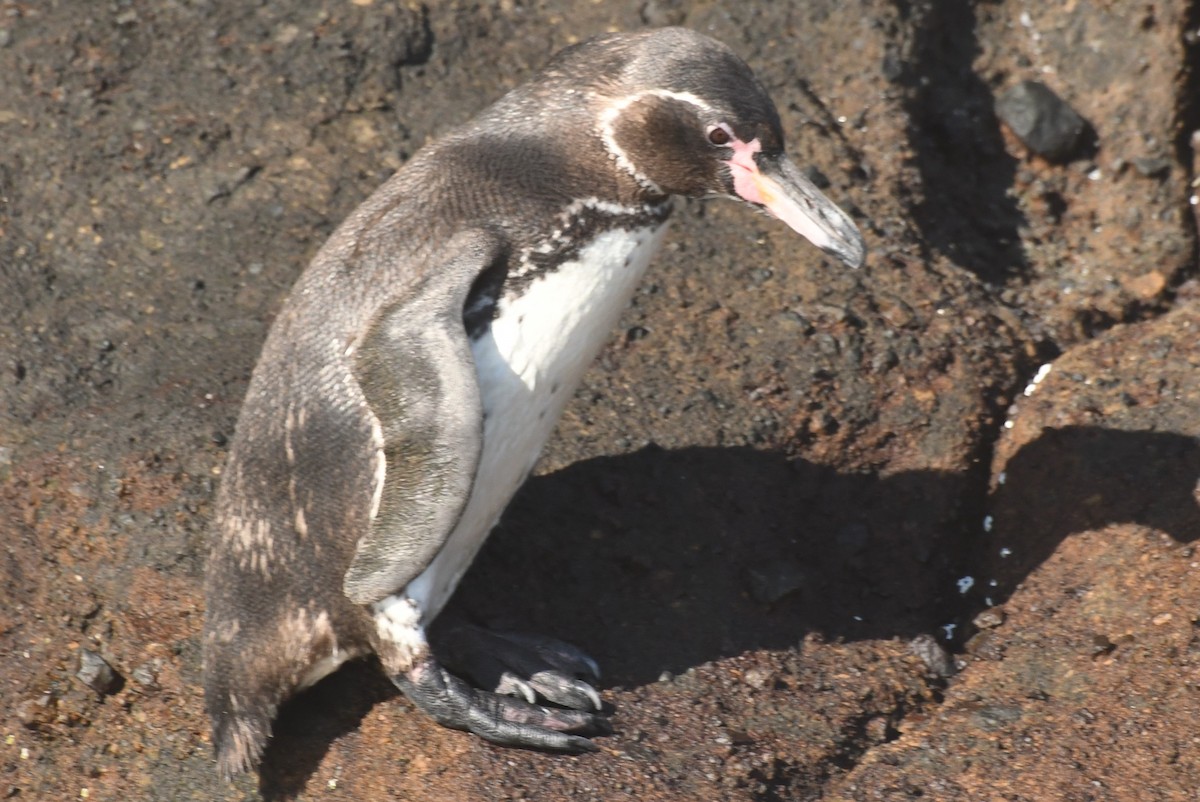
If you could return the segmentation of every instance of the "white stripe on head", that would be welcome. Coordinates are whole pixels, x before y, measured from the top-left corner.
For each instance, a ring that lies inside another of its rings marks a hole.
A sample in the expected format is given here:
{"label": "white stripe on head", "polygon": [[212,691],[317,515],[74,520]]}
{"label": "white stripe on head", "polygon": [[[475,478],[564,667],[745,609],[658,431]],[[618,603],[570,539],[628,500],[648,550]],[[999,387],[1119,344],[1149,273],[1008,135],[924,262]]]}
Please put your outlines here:
{"label": "white stripe on head", "polygon": [[629,174],[643,187],[657,194],[662,194],[661,188],[647,176],[639,171],[637,167],[616,141],[614,127],[616,120],[627,107],[648,95],[676,100],[690,104],[707,113],[712,113],[712,108],[697,96],[691,93],[660,89],[648,89],[614,99],[601,110],[599,117],[599,133],[606,148],[619,167]]}

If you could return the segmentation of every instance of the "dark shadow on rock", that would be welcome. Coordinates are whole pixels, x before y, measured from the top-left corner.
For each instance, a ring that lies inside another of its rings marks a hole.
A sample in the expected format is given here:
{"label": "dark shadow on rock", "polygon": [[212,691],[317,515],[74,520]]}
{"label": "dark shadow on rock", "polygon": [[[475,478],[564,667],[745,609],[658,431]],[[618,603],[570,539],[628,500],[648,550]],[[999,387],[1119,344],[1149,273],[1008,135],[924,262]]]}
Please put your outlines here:
{"label": "dark shadow on rock", "polygon": [[909,138],[923,182],[924,196],[914,209],[914,218],[929,245],[989,283],[1000,285],[1029,270],[1018,231],[1027,220],[1007,191],[1013,184],[1018,162],[1005,149],[991,89],[974,71],[973,62],[980,51],[975,34],[975,2],[935,2],[917,4],[913,13],[918,14],[910,61],[902,66],[898,81],[908,87]]}
{"label": "dark shadow on rock", "polygon": [[[753,650],[795,648],[809,631],[834,639],[910,638],[955,622],[964,636],[985,594],[960,595],[955,580],[992,559],[1001,542],[979,531],[984,499],[981,476],[930,471],[846,475],[826,466],[745,448],[692,448],[672,451],[649,447],[633,454],[587,460],[526,483],[461,584],[446,616],[560,637],[589,651],[603,666],[605,687],[641,685],[703,663]],[[1013,457],[992,506],[1014,556],[1003,563],[1009,588],[1033,570],[1071,533],[1113,522],[1138,521],[1161,529],[1182,542],[1200,537],[1200,507],[1192,493],[1200,470],[1200,441],[1179,435],[1073,428],[1050,431]],[[268,800],[293,798],[304,787],[333,740],[355,729],[374,704],[395,699],[398,693],[373,661],[349,665],[285,707],[265,759],[261,785]]]}
{"label": "dark shadow on rock", "polygon": [[989,503],[994,527],[991,535],[985,533],[978,576],[998,582],[992,601],[999,603],[1067,537],[1075,533],[1120,523],[1140,524],[1162,531],[1183,544],[1200,538],[1200,505],[1196,490],[1200,472],[1200,439],[1179,434],[1148,431],[1123,431],[1081,426],[1046,429],[1040,437],[1024,446],[1007,462],[1003,484],[997,486]]}
{"label": "dark shadow on rock", "polygon": [[[751,650],[793,648],[813,630],[831,639],[908,638],[957,623],[956,641],[970,634],[966,625],[991,593],[995,602],[1039,565],[1072,533],[1128,520],[1156,527],[1183,543],[1200,537],[1200,507],[1193,494],[1200,471],[1200,441],[1185,436],[1079,427],[1051,432],[1016,455],[1008,467],[1006,480],[993,499],[998,537],[981,533],[983,499],[978,478],[929,470],[886,475],[840,473],[830,468],[749,449],[699,448],[669,451],[651,448],[630,455],[585,461],[528,483],[464,580],[452,605],[490,624],[556,635],[589,650],[605,670],[606,685],[639,685],[711,660]],[[1000,586],[991,592],[980,579],[998,562],[1005,564]],[[974,591],[961,595],[957,580],[970,573],[978,578]],[[1001,560],[997,550],[1007,544],[1014,554]]]}
{"label": "dark shadow on rock", "polygon": [[331,744],[339,738],[358,729],[363,718],[375,705],[399,697],[399,692],[385,676],[376,659],[352,662],[284,704],[274,723],[273,734],[265,751],[259,775],[259,790],[265,802],[280,802],[297,798],[305,789]]}
{"label": "dark shadow on rock", "polygon": [[831,468],[750,449],[696,448],[668,451],[652,447],[632,454],[584,461],[556,473],[531,480],[521,492],[460,587],[453,606],[491,625],[555,635],[587,649],[602,665],[607,685],[636,685],[655,681],[663,671],[679,672],[708,661],[757,649],[794,648],[810,630],[845,639],[911,637],[945,622],[947,606],[957,603],[953,578],[962,561],[956,535],[964,526],[962,499],[969,495],[966,477],[932,472],[912,472],[884,478],[871,474],[842,474]]}

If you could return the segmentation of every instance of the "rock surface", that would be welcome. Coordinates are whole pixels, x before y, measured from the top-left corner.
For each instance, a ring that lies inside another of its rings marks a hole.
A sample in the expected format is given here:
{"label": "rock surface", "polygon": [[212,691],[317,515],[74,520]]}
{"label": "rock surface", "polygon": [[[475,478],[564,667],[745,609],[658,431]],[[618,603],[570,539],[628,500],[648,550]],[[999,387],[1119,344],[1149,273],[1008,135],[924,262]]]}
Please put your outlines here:
{"label": "rock surface", "polygon": [[826,795],[853,800],[923,798],[947,799],[1183,799],[1194,794],[1200,770],[1200,742],[1189,731],[1200,712],[1200,561],[1195,542],[1200,534],[1200,314],[1193,302],[1147,324],[1118,327],[1056,360],[1048,374],[1020,400],[996,448],[989,512],[994,526],[976,535],[986,546],[979,553],[979,594],[991,594],[987,602],[1004,600],[1005,617],[979,636],[965,667],[928,718],[900,724],[901,739],[873,751]]}
{"label": "rock surface", "polygon": [[[1195,537],[1200,536],[1200,362],[1192,130],[1200,126],[1195,3],[1071,5],[838,2],[787,4],[528,2],[211,4],[120,0],[82,20],[76,2],[0,3],[0,522],[6,558],[0,578],[0,795],[17,798],[272,799],[652,800],[1182,798],[1198,787]],[[418,716],[368,661],[347,667],[284,710],[261,775],[225,787],[216,779],[198,685],[205,528],[238,406],[270,320],[291,283],[337,222],[417,149],[517,83],[558,48],[595,32],[682,23],[723,39],[751,63],[777,100],[794,158],[821,171],[828,194],[855,214],[872,250],[860,272],[837,268],[776,223],[728,203],[683,204],[665,250],[567,414],[541,464],[464,582],[454,604],[476,615],[570,639],[600,660],[616,732],[596,755],[568,758],[494,748]],[[1095,128],[1076,160],[1055,165],[1030,154],[995,118],[995,98],[1026,79],[1044,82]],[[101,655],[121,681],[104,697],[74,678],[83,652]]]}

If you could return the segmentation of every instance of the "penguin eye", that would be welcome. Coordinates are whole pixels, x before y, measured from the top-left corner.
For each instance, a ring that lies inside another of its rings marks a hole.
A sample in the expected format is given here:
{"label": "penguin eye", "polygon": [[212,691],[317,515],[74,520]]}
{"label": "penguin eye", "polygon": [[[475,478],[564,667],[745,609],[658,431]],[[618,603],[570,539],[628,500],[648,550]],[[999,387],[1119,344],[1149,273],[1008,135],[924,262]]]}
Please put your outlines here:
{"label": "penguin eye", "polygon": [[724,124],[720,124],[710,128],[707,135],[709,142],[718,146],[724,146],[729,144],[732,139],[732,134]]}

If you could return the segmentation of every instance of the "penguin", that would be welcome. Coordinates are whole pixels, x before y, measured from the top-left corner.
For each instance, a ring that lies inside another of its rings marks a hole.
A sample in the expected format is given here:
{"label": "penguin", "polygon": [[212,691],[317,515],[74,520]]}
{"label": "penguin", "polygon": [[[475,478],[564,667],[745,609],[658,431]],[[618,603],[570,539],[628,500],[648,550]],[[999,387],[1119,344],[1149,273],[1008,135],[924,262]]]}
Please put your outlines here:
{"label": "penguin", "polygon": [[750,68],[725,45],[691,30],[671,28],[601,36],[562,50],[538,73],[463,125],[421,149],[342,223],[299,277],[270,328],[244,399],[216,501],[207,572],[203,649],[205,702],[220,773],[227,778],[257,766],[280,703],[352,659],[373,653],[405,697],[438,722],[499,744],[570,753],[596,749],[592,737],[609,732],[593,683],[599,675],[594,662],[574,645],[532,634],[458,629],[451,672],[425,634],[535,461],[582,375],[609,335],[662,239],[674,196],[731,198],[772,215],[852,268],[864,261],[865,244],[853,221],[817,189],[786,155],[778,111]]}

